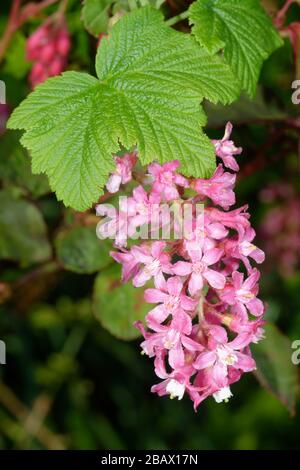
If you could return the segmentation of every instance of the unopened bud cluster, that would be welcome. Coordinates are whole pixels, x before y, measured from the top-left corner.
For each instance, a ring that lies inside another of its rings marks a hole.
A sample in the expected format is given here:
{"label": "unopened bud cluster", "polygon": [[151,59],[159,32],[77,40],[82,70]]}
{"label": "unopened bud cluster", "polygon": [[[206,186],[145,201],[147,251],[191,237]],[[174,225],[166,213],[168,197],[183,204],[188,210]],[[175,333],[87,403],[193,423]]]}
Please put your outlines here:
{"label": "unopened bud cluster", "polygon": [[28,39],[26,47],[26,58],[34,63],[29,76],[29,81],[33,89],[37,85],[43,82],[48,78],[60,74],[65,68],[67,63],[67,59],[70,48],[70,37],[66,25],[63,21],[58,22],[48,21],[40,26]]}

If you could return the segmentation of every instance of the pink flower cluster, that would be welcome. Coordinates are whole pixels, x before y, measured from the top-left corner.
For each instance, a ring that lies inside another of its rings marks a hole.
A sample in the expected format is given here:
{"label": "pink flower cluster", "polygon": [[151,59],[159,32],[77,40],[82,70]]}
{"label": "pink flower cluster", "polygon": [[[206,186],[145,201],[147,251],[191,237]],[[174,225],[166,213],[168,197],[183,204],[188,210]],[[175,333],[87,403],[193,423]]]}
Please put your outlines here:
{"label": "pink flower cluster", "polygon": [[[180,239],[152,240],[126,248],[126,241],[116,240],[115,245],[120,250],[111,253],[112,257],[122,265],[122,278],[125,283],[131,279],[135,287],[146,286],[145,301],[154,305],[145,318],[146,327],[141,321],[135,324],[145,338],[141,345],[143,353],[154,359],[155,373],[162,381],[151,388],[158,394],[180,399],[186,394],[193,400],[195,410],[206,397],[213,396],[217,402],[226,401],[232,396],[230,386],[245,373],[255,369],[255,362],[251,355],[250,345],[263,338],[263,321],[264,306],[258,295],[259,272],[250,262],[260,263],[264,261],[264,253],[252,243],[256,234],[250,224],[246,206],[230,210],[235,201],[234,187],[236,175],[223,169],[227,167],[235,171],[239,168],[233,156],[241,152],[229,139],[232,125],[228,123],[223,140],[214,142],[217,156],[223,161],[210,179],[188,179],[178,173],[179,162],[175,161],[160,165],[156,163],[149,165],[147,180],[150,188],[146,191],[141,185],[135,188],[131,197],[127,200],[128,236],[132,236],[141,225],[149,222],[154,206],[176,202],[183,205],[190,204],[193,208],[189,221],[190,231]],[[115,181],[114,189],[123,181],[122,169],[128,181],[132,169],[127,156],[122,167],[121,159],[117,160],[117,169],[110,181]],[[120,211],[107,224],[115,224],[124,218],[125,208],[121,207]],[[98,214],[109,216],[109,206],[99,205],[97,209]],[[203,210],[199,214],[195,209],[199,201]],[[154,287],[147,287],[150,280],[154,281]],[[163,217],[158,217],[159,224],[163,224]]]}
{"label": "pink flower cluster", "polygon": [[63,22],[56,23],[48,20],[48,21],[41,25],[28,39],[26,47],[26,58],[34,63],[29,76],[29,82],[33,88],[37,85],[43,82],[49,77],[60,74],[66,68],[68,53],[70,49],[70,37],[65,23]]}
{"label": "pink flower cluster", "polygon": [[[260,232],[268,258],[275,262],[278,267],[278,272],[285,277],[289,277],[295,274],[296,269],[300,261],[300,199],[293,186],[282,182],[278,182],[270,185],[263,189],[260,194],[261,201],[267,205],[267,210],[260,227]],[[267,266],[269,269],[273,269],[274,263],[273,266]]]}

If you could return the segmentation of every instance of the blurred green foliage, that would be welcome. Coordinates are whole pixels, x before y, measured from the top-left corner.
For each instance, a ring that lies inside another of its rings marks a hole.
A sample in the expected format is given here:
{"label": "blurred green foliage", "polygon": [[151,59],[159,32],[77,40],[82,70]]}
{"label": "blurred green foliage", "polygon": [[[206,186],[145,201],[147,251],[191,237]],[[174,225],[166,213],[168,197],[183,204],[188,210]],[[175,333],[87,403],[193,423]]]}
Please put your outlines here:
{"label": "blurred green foliage", "polygon": [[[46,178],[30,174],[30,157],[18,142],[18,133],[6,132],[0,137],[0,173],[1,179],[0,202],[0,339],[6,342],[7,364],[0,367],[0,449],[49,449],[53,448],[88,449],[299,449],[300,419],[299,392],[294,390],[298,369],[289,362],[292,341],[300,338],[300,265],[293,275],[285,276],[276,259],[268,259],[263,269],[261,297],[268,303],[267,321],[276,323],[282,334],[274,326],[267,327],[267,340],[253,350],[260,362],[259,379],[287,403],[294,417],[273,394],[259,385],[255,377],[249,374],[233,387],[234,398],[227,404],[216,404],[211,398],[202,404],[196,415],[188,399],[178,402],[152,395],[149,388],[156,381],[151,361],[140,355],[139,341],[131,323],[146,314],[141,292],[120,284],[120,268],[113,266],[109,254],[111,243],[98,241],[95,235],[96,219],[92,210],[82,214],[64,208],[50,191]],[[299,107],[291,104],[291,84],[295,77],[291,44],[286,39],[285,46],[271,57],[264,67],[257,96],[253,102],[243,97],[228,109],[207,106],[209,117],[209,134],[215,138],[222,137],[224,124],[230,119],[235,124],[234,141],[244,148],[238,191],[238,204],[249,203],[253,221],[258,230],[271,206],[258,197],[262,189],[272,182],[287,182],[299,196]],[[26,75],[30,67],[24,57],[24,38],[36,28],[41,20],[31,19],[16,35],[0,68],[0,78],[6,82],[8,104],[13,109],[29,92]],[[91,71],[97,41],[83,29],[79,2],[72,0],[67,13],[68,26],[72,34],[72,46],[69,69]],[[289,21],[300,21],[300,8],[296,4],[290,11]],[[9,5],[1,7],[0,31],[4,29]],[[261,234],[256,243],[263,246],[264,240]],[[275,7],[283,2],[267,2]],[[178,2],[180,9],[184,10],[184,2]]]}

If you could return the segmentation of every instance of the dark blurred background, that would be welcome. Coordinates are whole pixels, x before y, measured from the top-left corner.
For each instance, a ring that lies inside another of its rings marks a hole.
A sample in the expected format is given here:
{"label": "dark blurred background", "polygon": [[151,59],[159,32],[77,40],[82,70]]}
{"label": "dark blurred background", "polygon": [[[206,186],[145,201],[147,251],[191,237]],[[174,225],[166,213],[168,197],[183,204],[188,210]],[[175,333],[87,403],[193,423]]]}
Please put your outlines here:
{"label": "dark blurred background", "polygon": [[[0,105],[0,266],[0,339],[6,343],[6,365],[0,365],[0,449],[13,449],[300,449],[300,399],[294,385],[286,382],[300,373],[298,365],[287,378],[284,364],[278,354],[278,367],[273,370],[268,360],[285,345],[287,354],[292,355],[291,343],[300,338],[300,251],[299,106],[292,103],[292,82],[300,77],[299,57],[300,27],[287,28],[291,23],[300,23],[300,7],[296,1],[289,9],[285,24],[285,45],[264,64],[256,99],[251,101],[245,96],[228,108],[206,105],[209,118],[208,133],[213,138],[221,137],[228,119],[234,124],[234,141],[245,149],[239,160],[241,167],[237,192],[238,205],[249,204],[252,220],[258,234],[257,245],[266,250],[267,259],[262,269],[261,298],[268,304],[267,319],[279,327],[269,333],[274,342],[257,353],[262,361],[263,374],[257,378],[267,387],[262,387],[253,375],[247,374],[233,388],[234,397],[226,404],[217,404],[211,399],[206,400],[195,414],[189,400],[176,401],[151,395],[150,388],[156,380],[151,361],[140,355],[139,341],[130,324],[136,312],[128,316],[132,303],[120,291],[106,288],[105,283],[112,279],[108,243],[99,246],[94,234],[96,220],[92,210],[83,214],[64,208],[50,191],[45,177],[31,174],[29,157],[18,142],[19,134],[4,129],[7,115],[30,92],[27,77],[31,65],[25,59],[25,39],[43,21],[43,17],[31,19],[16,33],[0,65],[0,79],[5,81],[7,88],[7,105]],[[93,72],[93,61],[98,41],[84,30],[80,18],[80,1],[70,0],[67,16],[68,27],[73,37],[68,68]],[[1,1],[0,33],[4,31],[11,2]],[[186,9],[187,3],[175,0],[166,4],[171,16]],[[283,2],[269,0],[264,3],[270,14],[274,15]],[[115,338],[110,332],[127,340]],[[184,22],[179,28],[187,29]]]}

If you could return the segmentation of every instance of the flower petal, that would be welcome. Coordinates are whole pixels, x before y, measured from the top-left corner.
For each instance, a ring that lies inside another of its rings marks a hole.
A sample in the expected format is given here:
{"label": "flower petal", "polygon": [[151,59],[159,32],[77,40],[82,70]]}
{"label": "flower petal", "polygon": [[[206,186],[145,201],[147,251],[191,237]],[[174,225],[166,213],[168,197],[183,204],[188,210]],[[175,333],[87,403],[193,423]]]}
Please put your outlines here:
{"label": "flower petal", "polygon": [[208,351],[206,352],[200,353],[195,362],[194,363],[194,367],[199,370],[204,369],[205,369],[214,365],[217,359],[217,356],[215,352],[213,351]]}
{"label": "flower petal", "polygon": [[193,272],[190,278],[188,286],[190,294],[193,296],[202,289],[203,285],[203,279],[201,274],[197,274]]}
{"label": "flower petal", "polygon": [[144,295],[146,302],[151,303],[157,303],[164,302],[164,301],[168,296],[168,295],[160,290],[149,288],[151,289],[146,289]]}
{"label": "flower petal", "polygon": [[203,275],[208,282],[213,288],[218,289],[223,289],[225,285],[226,281],[226,279],[224,275],[216,271],[209,269],[207,269],[203,274]]}
{"label": "flower petal", "polygon": [[146,319],[147,324],[151,327],[152,322],[163,323],[169,315],[169,314],[163,306],[164,305],[159,305],[153,309],[147,314]]}
{"label": "flower petal", "polygon": [[171,277],[167,280],[167,287],[169,294],[173,296],[179,296],[182,290],[183,284],[180,278],[175,276]]}
{"label": "flower petal", "polygon": [[183,366],[184,364],[184,352],[180,341],[178,341],[176,345],[171,349],[170,349],[168,357],[170,366],[175,370]]}
{"label": "flower petal", "polygon": [[134,286],[135,287],[139,287],[144,286],[147,281],[152,277],[150,273],[148,272],[143,268],[134,276],[134,277],[132,282]]}
{"label": "flower petal", "polygon": [[175,275],[184,276],[190,274],[192,270],[192,264],[188,262],[181,261],[177,261],[173,266],[172,269]]}
{"label": "flower petal", "polygon": [[260,316],[263,315],[264,311],[264,307],[263,303],[260,299],[256,298],[254,298],[247,303],[247,306],[251,313],[256,316]]}
{"label": "flower petal", "polygon": [[214,264],[219,261],[223,253],[223,250],[221,249],[216,248],[209,250],[204,253],[202,261],[208,266]]}

